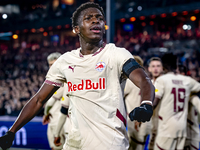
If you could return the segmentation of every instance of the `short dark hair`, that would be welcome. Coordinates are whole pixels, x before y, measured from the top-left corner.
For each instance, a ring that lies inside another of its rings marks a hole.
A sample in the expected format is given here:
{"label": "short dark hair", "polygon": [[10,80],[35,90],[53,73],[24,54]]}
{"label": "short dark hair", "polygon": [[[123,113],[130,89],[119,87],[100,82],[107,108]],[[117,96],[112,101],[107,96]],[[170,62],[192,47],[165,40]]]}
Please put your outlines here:
{"label": "short dark hair", "polygon": [[96,8],[100,10],[104,17],[105,17],[104,11],[102,7],[99,6],[99,4],[92,2],[87,2],[85,3],[84,3],[77,8],[76,10],[73,14],[71,20],[72,18],[72,27],[74,27],[78,25],[78,19],[80,15],[80,13],[84,10],[88,8],[92,8],[90,7],[95,8]]}
{"label": "short dark hair", "polygon": [[161,59],[158,57],[151,57],[148,61],[147,65],[148,63],[148,67],[149,65],[152,61],[160,61],[162,63]]}
{"label": "short dark hair", "polygon": [[182,64],[178,64],[178,69],[180,73],[185,73],[183,74],[187,75],[187,67]]}
{"label": "short dark hair", "polygon": [[177,56],[172,53],[167,53],[162,56],[162,61],[164,69],[167,69],[169,71],[175,71],[177,67]]}

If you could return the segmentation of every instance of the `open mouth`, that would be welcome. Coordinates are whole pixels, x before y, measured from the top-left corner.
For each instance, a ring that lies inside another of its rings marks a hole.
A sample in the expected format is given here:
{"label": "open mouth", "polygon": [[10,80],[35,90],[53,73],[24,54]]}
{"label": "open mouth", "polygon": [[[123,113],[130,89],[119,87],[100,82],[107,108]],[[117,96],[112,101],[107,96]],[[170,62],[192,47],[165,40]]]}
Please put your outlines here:
{"label": "open mouth", "polygon": [[101,28],[99,27],[94,27],[90,29],[92,32],[96,33],[100,33],[101,32]]}

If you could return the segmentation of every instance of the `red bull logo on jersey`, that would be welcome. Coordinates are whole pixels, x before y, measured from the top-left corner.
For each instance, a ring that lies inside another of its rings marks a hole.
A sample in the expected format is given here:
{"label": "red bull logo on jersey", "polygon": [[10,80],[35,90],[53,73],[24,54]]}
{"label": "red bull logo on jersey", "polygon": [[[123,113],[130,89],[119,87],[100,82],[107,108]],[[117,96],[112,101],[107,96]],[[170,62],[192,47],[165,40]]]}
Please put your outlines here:
{"label": "red bull logo on jersey", "polygon": [[69,81],[67,82],[68,86],[68,92],[76,91],[87,90],[97,90],[102,89],[102,90],[106,89],[106,79],[104,78],[99,78],[98,82],[93,82],[93,81],[89,79],[83,80],[81,80],[81,83],[77,84],[73,84],[73,83]]}
{"label": "red bull logo on jersey", "polygon": [[103,71],[106,65],[104,62],[98,62],[95,67],[96,70],[100,72]]}

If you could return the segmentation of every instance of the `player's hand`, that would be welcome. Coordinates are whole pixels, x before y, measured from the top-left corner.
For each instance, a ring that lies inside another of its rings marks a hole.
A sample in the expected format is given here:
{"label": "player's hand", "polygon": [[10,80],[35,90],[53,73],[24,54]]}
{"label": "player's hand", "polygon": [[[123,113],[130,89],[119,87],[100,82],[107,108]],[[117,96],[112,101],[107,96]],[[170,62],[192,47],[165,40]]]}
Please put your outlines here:
{"label": "player's hand", "polygon": [[51,117],[53,116],[49,113],[48,115],[44,115],[43,117],[42,124],[45,125],[49,123],[50,121],[50,117]]}
{"label": "player's hand", "polygon": [[3,150],[7,150],[6,149],[11,147],[14,139],[15,137],[15,133],[14,133],[10,131],[6,132],[6,134],[4,136],[0,137],[0,146]]}
{"label": "player's hand", "polygon": [[139,122],[143,122],[150,121],[150,119],[153,113],[153,109],[151,105],[147,104],[143,103],[145,104],[143,104],[139,107],[137,107],[129,113],[129,117],[131,121],[136,120]]}
{"label": "player's hand", "polygon": [[54,144],[57,146],[63,145],[62,144],[60,141],[60,137],[54,137]]}
{"label": "player's hand", "polygon": [[137,121],[135,121],[134,124],[135,129],[138,133],[139,131],[139,129],[142,123]]}

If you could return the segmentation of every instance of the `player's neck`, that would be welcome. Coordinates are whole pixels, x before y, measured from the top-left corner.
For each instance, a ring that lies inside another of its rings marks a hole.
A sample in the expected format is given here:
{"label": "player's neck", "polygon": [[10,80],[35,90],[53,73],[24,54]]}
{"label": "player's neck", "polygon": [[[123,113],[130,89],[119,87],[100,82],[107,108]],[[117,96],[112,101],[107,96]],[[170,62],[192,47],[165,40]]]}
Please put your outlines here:
{"label": "player's neck", "polygon": [[158,77],[153,77],[153,84],[157,78]]}
{"label": "player's neck", "polygon": [[102,40],[97,43],[91,43],[81,42],[80,46],[81,44],[81,52],[83,55],[94,54],[99,48],[103,47],[104,43],[103,45],[103,40]]}

